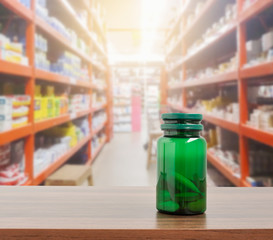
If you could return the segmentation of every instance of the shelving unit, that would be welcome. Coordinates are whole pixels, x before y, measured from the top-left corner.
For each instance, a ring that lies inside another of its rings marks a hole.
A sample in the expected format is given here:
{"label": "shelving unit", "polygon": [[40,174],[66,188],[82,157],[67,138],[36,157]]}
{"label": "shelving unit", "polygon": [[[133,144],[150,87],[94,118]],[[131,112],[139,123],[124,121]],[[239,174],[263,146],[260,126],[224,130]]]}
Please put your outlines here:
{"label": "shelving unit", "polygon": [[[112,87],[110,78],[106,47],[107,41],[105,29],[100,25],[100,21],[97,14],[92,9],[94,2],[93,0],[79,0],[88,9],[88,15],[89,29],[86,28],[78,18],[76,13],[68,0],[59,0],[58,4],[62,4],[64,10],[70,17],[70,21],[74,21],[85,36],[91,48],[90,54],[86,55],[80,51],[58,32],[36,14],[36,0],[31,0],[31,9],[26,8],[19,1],[13,0],[0,0],[0,5],[7,9],[15,15],[20,17],[26,21],[26,55],[29,60],[29,66],[26,66],[0,60],[0,74],[19,77],[26,83],[25,94],[31,95],[31,102],[29,116],[29,123],[25,126],[0,133],[0,145],[5,144],[23,138],[25,139],[25,172],[28,177],[27,181],[24,185],[36,185],[40,184],[51,174],[82,148],[86,144],[88,147],[88,161],[86,164],[90,165],[103,147],[105,143],[111,141],[113,124],[112,121],[112,104],[111,95]],[[73,88],[82,88],[86,90],[91,97],[94,91],[104,91],[107,101],[104,105],[98,107],[91,104],[91,109],[71,114],[67,114],[52,118],[39,121],[34,121],[34,87],[37,80],[52,83],[56,83]],[[82,139],[76,146],[72,148],[57,160],[35,176],[33,171],[34,149],[34,141],[36,133],[84,116],[87,116],[89,121],[90,134]],[[88,63],[89,75],[89,82],[82,81],[39,69],[35,67],[35,53],[34,40],[36,30],[40,31],[53,41],[55,41],[65,49],[72,52],[83,60]],[[105,109],[107,116],[107,120],[93,132],[92,130],[92,117],[94,113],[103,109]],[[91,149],[91,139],[104,128],[105,130],[106,138],[98,149]],[[92,75],[93,71],[98,71],[103,72],[105,77],[106,87],[102,89],[93,82]],[[95,29],[99,29],[98,34],[103,40],[102,44],[97,42],[90,31],[98,31]],[[95,52],[100,56],[101,62],[92,59],[93,52]],[[97,26],[95,27],[91,23],[92,22]]]}
{"label": "shelving unit", "polygon": [[[186,23],[186,18],[185,14],[190,8],[188,7],[198,1],[187,1],[181,13],[177,18],[172,28],[167,35],[167,42],[171,40],[172,35],[177,34],[176,41],[171,49],[166,51],[167,63],[171,62],[171,66],[166,65],[162,70],[161,81],[161,104],[169,106],[173,111],[189,113],[196,112],[192,109],[187,108],[187,102],[186,91],[190,88],[201,88],[206,85],[215,84],[224,84],[232,82],[238,86],[238,98],[240,110],[240,122],[238,123],[228,121],[214,116],[205,112],[202,112],[204,120],[210,123],[236,133],[239,137],[239,144],[240,166],[241,171],[240,178],[236,177],[232,171],[215,156],[208,152],[207,158],[214,166],[236,186],[250,186],[246,179],[249,175],[249,165],[248,138],[273,147],[273,134],[247,125],[247,121],[249,116],[248,109],[247,94],[249,81],[254,78],[270,76],[273,75],[273,62],[266,62],[255,66],[245,67],[247,52],[246,48],[247,34],[247,23],[268,8],[273,6],[273,0],[258,0],[246,9],[243,8],[244,0],[235,0],[237,11],[237,19],[225,31],[218,35],[206,44],[198,48],[190,55],[186,53],[187,46],[187,38],[190,34],[197,35],[196,32],[202,29],[202,25],[206,19],[211,18],[212,8],[219,4],[219,1],[213,0],[207,0],[191,24],[179,34],[177,30],[178,23]],[[210,77],[202,78],[195,81],[186,81],[187,62],[194,59],[200,61],[204,60],[205,53],[211,52],[213,48],[222,43],[222,48],[225,47],[223,41],[231,35],[236,33],[235,44],[237,48],[238,60],[238,64],[235,70]],[[182,94],[182,100],[181,105],[168,102],[168,91],[180,91]],[[182,78],[179,78],[179,82],[174,83],[168,86],[168,79],[178,70],[182,71]],[[171,59],[173,55],[180,47],[179,55],[172,61]]]}

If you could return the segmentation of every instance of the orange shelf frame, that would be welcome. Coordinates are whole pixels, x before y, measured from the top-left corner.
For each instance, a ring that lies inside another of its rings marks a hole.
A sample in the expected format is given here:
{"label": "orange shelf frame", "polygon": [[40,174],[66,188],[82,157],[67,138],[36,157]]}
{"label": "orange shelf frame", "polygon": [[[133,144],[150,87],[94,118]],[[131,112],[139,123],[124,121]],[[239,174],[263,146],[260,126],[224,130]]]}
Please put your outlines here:
{"label": "orange shelf frame", "polygon": [[273,1],[271,0],[258,0],[255,2],[248,8],[241,12],[240,15],[239,21],[242,22],[246,21],[258,14],[268,7],[270,7],[273,3]]}
{"label": "orange shelf frame", "polygon": [[213,154],[208,150],[207,153],[207,158],[210,163],[215,167],[228,179],[235,185],[237,186],[241,186],[242,184],[240,178],[234,175],[233,171],[227,166],[223,163]]}
{"label": "orange shelf frame", "polygon": [[101,144],[95,151],[95,152],[92,156],[92,163],[94,161],[102,149],[106,143],[106,140],[104,140]]}
{"label": "orange shelf frame", "polygon": [[95,84],[93,84],[92,83],[91,88],[96,90],[99,91],[105,91],[106,89],[106,87],[102,87]]}
{"label": "orange shelf frame", "polygon": [[94,130],[92,132],[92,137],[96,135],[106,126],[107,122],[106,120],[105,122],[104,122],[98,127]]}
{"label": "orange shelf frame", "polygon": [[239,123],[231,122],[233,121],[228,121],[224,119],[216,117],[215,117],[211,114],[209,114],[205,112],[195,111],[197,110],[186,108],[182,108],[182,112],[189,113],[197,113],[197,112],[203,115],[203,119],[211,123],[226,129],[236,133],[239,134],[240,128]]}
{"label": "orange shelf frame", "polygon": [[45,80],[58,83],[68,84],[69,80],[68,77],[57,74],[50,72],[38,69],[35,69],[35,77],[36,79]]}
{"label": "orange shelf frame", "polygon": [[2,60],[0,60],[0,73],[2,74],[13,75],[23,77],[28,77],[28,78],[32,76],[32,67],[10,62]]}
{"label": "orange shelf frame", "polygon": [[3,145],[11,142],[28,136],[32,134],[32,126],[30,123],[22,127],[16,128],[13,129],[8,131],[2,132],[0,134],[0,145]]}
{"label": "orange shelf frame", "polygon": [[103,104],[102,106],[92,108],[91,112],[94,113],[103,109],[107,107],[107,104]]}
{"label": "orange shelf frame", "polygon": [[272,147],[273,147],[273,132],[268,132],[251,126],[245,125],[247,124],[242,124],[241,129],[242,133],[244,136],[259,142],[263,143]]}
{"label": "orange shelf frame", "polygon": [[266,76],[273,75],[273,60],[272,62],[268,62],[257,65],[256,66],[246,67],[241,68],[240,73],[241,78],[249,78],[262,77]]}
{"label": "orange shelf frame", "polygon": [[82,81],[74,79],[58,74],[42,70],[38,69],[35,69],[35,75],[36,79],[38,79],[48,81],[65,84],[70,85],[87,88],[91,88],[92,86],[93,85],[89,82]]}
{"label": "orange shelf frame", "polygon": [[229,72],[206,78],[194,81],[191,81],[185,82],[181,85],[186,88],[190,87],[194,87],[199,86],[212,84],[221,83],[232,81],[236,81],[238,79],[238,75],[237,71],[231,71],[233,72]]}
{"label": "orange shelf frame", "polygon": [[91,59],[92,63],[92,66],[96,68],[96,69],[102,71],[100,72],[105,72],[106,71],[106,67],[105,66],[101,66],[101,64],[96,61],[92,60]]}
{"label": "orange shelf frame", "polygon": [[38,185],[42,183],[45,179],[55,171],[62,165],[77,152],[86,144],[88,143],[91,138],[91,134],[80,141],[76,146],[71,149],[61,157],[41,172],[35,176],[32,182],[32,185]]}
{"label": "orange shelf frame", "polygon": [[22,4],[18,1],[12,0],[1,0],[0,2],[7,8],[19,16],[28,21],[33,21],[34,17],[34,13],[29,9],[27,8]]}
{"label": "orange shelf frame", "polygon": [[34,125],[34,131],[35,133],[57,126],[70,121],[87,115],[91,113],[91,110],[86,110],[88,111],[83,111],[79,112],[72,116],[72,115],[67,114],[63,115],[53,118],[51,118],[35,122]]}
{"label": "orange shelf frame", "polygon": [[31,180],[28,179],[26,182],[18,186],[27,186],[31,185],[32,181],[31,183]]}

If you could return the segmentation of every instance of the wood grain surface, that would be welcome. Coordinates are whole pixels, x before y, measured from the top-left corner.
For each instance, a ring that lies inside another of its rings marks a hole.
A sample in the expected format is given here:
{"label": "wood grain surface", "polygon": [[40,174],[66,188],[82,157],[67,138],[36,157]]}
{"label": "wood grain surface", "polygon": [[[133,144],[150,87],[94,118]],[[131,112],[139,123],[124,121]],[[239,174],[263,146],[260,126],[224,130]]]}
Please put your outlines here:
{"label": "wood grain surface", "polygon": [[87,187],[0,187],[0,239],[132,239],[206,239],[210,240],[217,239],[273,239],[273,188],[214,188],[208,189],[208,208],[206,214],[191,216],[175,216],[158,213],[155,207],[155,189],[148,187],[113,187],[109,188]]}

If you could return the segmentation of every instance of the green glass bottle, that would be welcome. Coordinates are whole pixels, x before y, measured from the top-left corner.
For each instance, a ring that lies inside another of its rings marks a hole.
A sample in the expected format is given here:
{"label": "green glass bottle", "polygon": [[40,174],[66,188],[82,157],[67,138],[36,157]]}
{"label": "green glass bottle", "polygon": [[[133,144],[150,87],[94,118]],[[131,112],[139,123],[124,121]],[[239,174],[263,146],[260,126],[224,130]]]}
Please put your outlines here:
{"label": "green glass bottle", "polygon": [[202,119],[202,114],[170,113],[168,114],[162,114],[163,123],[160,128],[164,131],[164,136],[158,139],[157,151],[157,170],[158,178],[156,190],[157,197],[156,200],[157,209],[163,213],[186,215],[199,214],[204,213],[206,209],[206,173],[207,169],[206,152],[206,140],[200,136],[200,132],[204,129],[200,123]]}

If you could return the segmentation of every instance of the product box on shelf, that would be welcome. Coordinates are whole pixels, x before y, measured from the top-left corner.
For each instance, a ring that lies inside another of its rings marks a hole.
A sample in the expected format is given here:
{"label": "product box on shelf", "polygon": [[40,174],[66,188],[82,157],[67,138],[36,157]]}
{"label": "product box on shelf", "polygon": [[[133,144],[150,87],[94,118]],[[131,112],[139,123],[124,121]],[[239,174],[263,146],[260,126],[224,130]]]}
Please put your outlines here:
{"label": "product box on shelf", "polygon": [[107,117],[107,116],[105,111],[101,111],[99,112],[94,115],[93,114],[92,123],[92,130],[95,130],[99,127],[106,121]]}
{"label": "product box on shelf", "polygon": [[30,96],[26,95],[14,95],[10,96],[0,96],[0,132],[7,131],[13,128],[20,127],[25,125],[28,123],[28,119],[30,100]]}
{"label": "product box on shelf", "polygon": [[265,52],[271,49],[272,47],[273,49],[273,30],[270,31],[262,35],[261,42],[262,40],[262,48],[264,52]]}
{"label": "product box on shelf", "polygon": [[47,130],[36,135],[35,142],[35,147],[36,149],[34,155],[34,174],[35,176],[51,164],[67,153],[70,149],[76,146],[82,139],[90,134],[89,122],[87,118],[81,118],[83,119],[78,119],[56,127]]}
{"label": "product box on shelf", "polygon": [[256,39],[258,40],[251,40],[246,43],[247,57],[247,61],[249,62],[256,59],[256,58],[260,57],[260,56],[262,52],[262,43],[261,39]]}
{"label": "product box on shelf", "polygon": [[24,172],[24,164],[25,160],[24,153],[24,140],[19,140],[15,142],[0,146],[0,185],[20,185],[24,183],[27,179],[27,177]]}
{"label": "product box on shelf", "polygon": [[28,65],[28,58],[23,55],[23,45],[22,43],[12,42],[9,38],[4,35],[0,33],[0,59],[7,61],[24,65]]}

